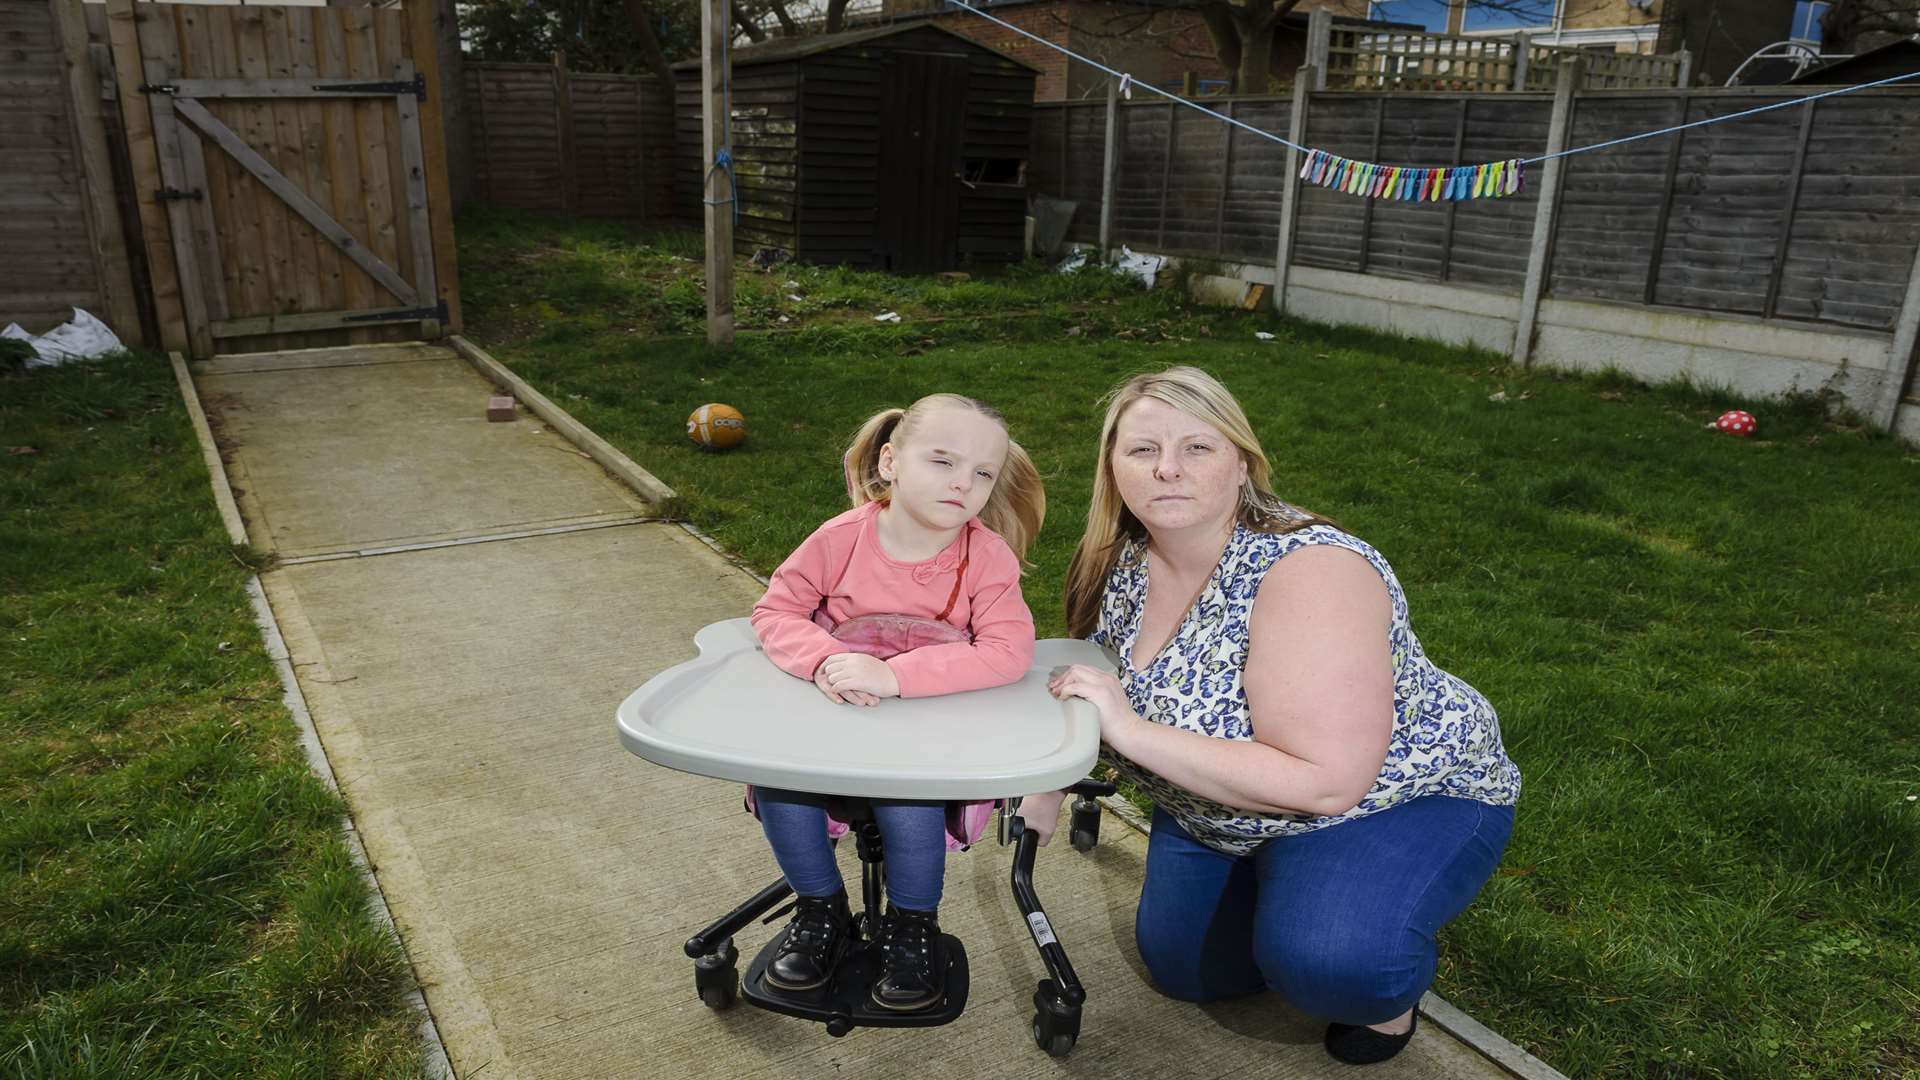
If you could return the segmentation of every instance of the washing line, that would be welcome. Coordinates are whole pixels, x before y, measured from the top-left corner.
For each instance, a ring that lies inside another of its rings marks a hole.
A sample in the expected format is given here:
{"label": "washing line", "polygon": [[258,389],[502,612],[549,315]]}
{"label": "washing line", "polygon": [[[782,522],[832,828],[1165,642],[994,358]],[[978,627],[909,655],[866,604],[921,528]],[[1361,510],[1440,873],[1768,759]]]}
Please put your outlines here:
{"label": "washing line", "polygon": [[1257,136],[1307,155],[1299,176],[1304,181],[1362,197],[1412,201],[1435,201],[1498,197],[1514,194],[1524,189],[1525,167],[1551,160],[1755,115],[1776,109],[1810,104],[1821,99],[1920,78],[1920,70],[1822,93],[1532,157],[1471,165],[1425,168],[1394,166],[1358,161],[1296,143],[1281,136],[1246,123],[1148,83],[1137,82],[1131,76],[1025,30],[961,0],[946,2],[1118,79],[1121,92],[1131,99],[1131,89],[1137,86]]}

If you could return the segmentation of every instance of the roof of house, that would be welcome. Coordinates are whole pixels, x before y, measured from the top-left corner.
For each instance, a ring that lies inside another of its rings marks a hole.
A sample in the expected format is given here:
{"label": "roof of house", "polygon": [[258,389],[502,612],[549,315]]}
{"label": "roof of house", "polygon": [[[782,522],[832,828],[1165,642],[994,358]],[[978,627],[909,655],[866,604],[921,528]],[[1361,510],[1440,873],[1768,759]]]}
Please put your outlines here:
{"label": "roof of house", "polygon": [[[1903,38],[1853,56],[1839,59],[1807,70],[1787,81],[1798,83],[1842,84],[1850,82],[1868,82],[1898,74],[1904,70],[1920,72],[1920,44],[1911,38]],[[1915,85],[1920,85],[1920,79],[1915,79]]]}
{"label": "roof of house", "polygon": [[[795,60],[908,32],[933,31],[950,37],[964,46],[989,52],[1030,71],[1041,69],[941,26],[916,20],[846,31],[837,34],[773,39],[765,42],[731,49],[731,61],[734,67]],[[700,60],[687,60],[672,65],[675,70],[696,69],[702,65]]]}

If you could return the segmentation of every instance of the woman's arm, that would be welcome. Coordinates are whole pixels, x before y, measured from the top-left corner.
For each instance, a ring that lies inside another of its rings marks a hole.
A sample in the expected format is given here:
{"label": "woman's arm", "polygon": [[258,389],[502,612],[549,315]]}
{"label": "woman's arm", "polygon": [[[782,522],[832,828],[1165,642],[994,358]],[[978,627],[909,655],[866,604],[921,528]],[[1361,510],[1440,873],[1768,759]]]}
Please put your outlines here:
{"label": "woman's arm", "polygon": [[1393,719],[1393,683],[1389,641],[1391,610],[1384,582],[1365,559],[1352,551],[1321,545],[1296,550],[1267,572],[1252,612],[1248,656],[1243,677],[1255,737],[1247,742],[1219,739],[1149,722],[1133,713],[1115,678],[1107,677],[1110,689],[1095,685],[1093,668],[1075,668],[1075,676],[1057,681],[1067,693],[1081,691],[1101,709],[1102,737],[1114,750],[1173,783],[1224,805],[1262,812],[1320,816],[1340,814],[1356,805],[1374,783],[1384,762]]}

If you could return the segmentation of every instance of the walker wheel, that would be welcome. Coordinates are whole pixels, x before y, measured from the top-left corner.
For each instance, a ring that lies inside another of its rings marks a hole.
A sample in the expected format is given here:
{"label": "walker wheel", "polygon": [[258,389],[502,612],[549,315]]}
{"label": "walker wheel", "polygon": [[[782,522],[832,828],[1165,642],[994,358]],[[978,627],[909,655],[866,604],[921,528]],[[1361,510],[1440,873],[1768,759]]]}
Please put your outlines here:
{"label": "walker wheel", "polygon": [[1040,1016],[1036,1015],[1033,1024],[1033,1035],[1037,1046],[1050,1056],[1056,1058],[1065,1058],[1071,1053],[1077,1038],[1072,1034],[1062,1032],[1048,1033]]}
{"label": "walker wheel", "polygon": [[737,1000],[737,987],[730,985],[710,985],[699,989],[699,998],[705,1006],[714,1011],[723,1011],[733,1006]]}
{"label": "walker wheel", "polygon": [[1073,848],[1082,853],[1088,852],[1097,844],[1100,827],[1100,807],[1097,802],[1083,796],[1075,800],[1072,809],[1070,823],[1070,838]]}
{"label": "walker wheel", "polygon": [[1097,833],[1074,829],[1070,833],[1071,846],[1077,851],[1083,853],[1091,851],[1097,844]]}

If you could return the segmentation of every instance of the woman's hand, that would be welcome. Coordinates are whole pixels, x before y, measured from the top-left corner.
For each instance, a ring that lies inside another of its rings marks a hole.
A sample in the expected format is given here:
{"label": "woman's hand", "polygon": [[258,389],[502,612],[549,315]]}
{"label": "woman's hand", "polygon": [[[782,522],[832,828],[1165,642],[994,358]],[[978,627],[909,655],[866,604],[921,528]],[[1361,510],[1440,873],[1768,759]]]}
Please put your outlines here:
{"label": "woman's hand", "polygon": [[831,655],[822,662],[815,674],[816,685],[832,700],[872,706],[881,698],[898,696],[900,691],[896,675],[886,663],[870,655],[850,652]]}
{"label": "woman's hand", "polygon": [[1116,675],[1086,665],[1074,664],[1055,671],[1049,681],[1049,691],[1058,699],[1076,696],[1089,701],[1098,710],[1102,741],[1114,746],[1115,736],[1131,724],[1139,721]]}

